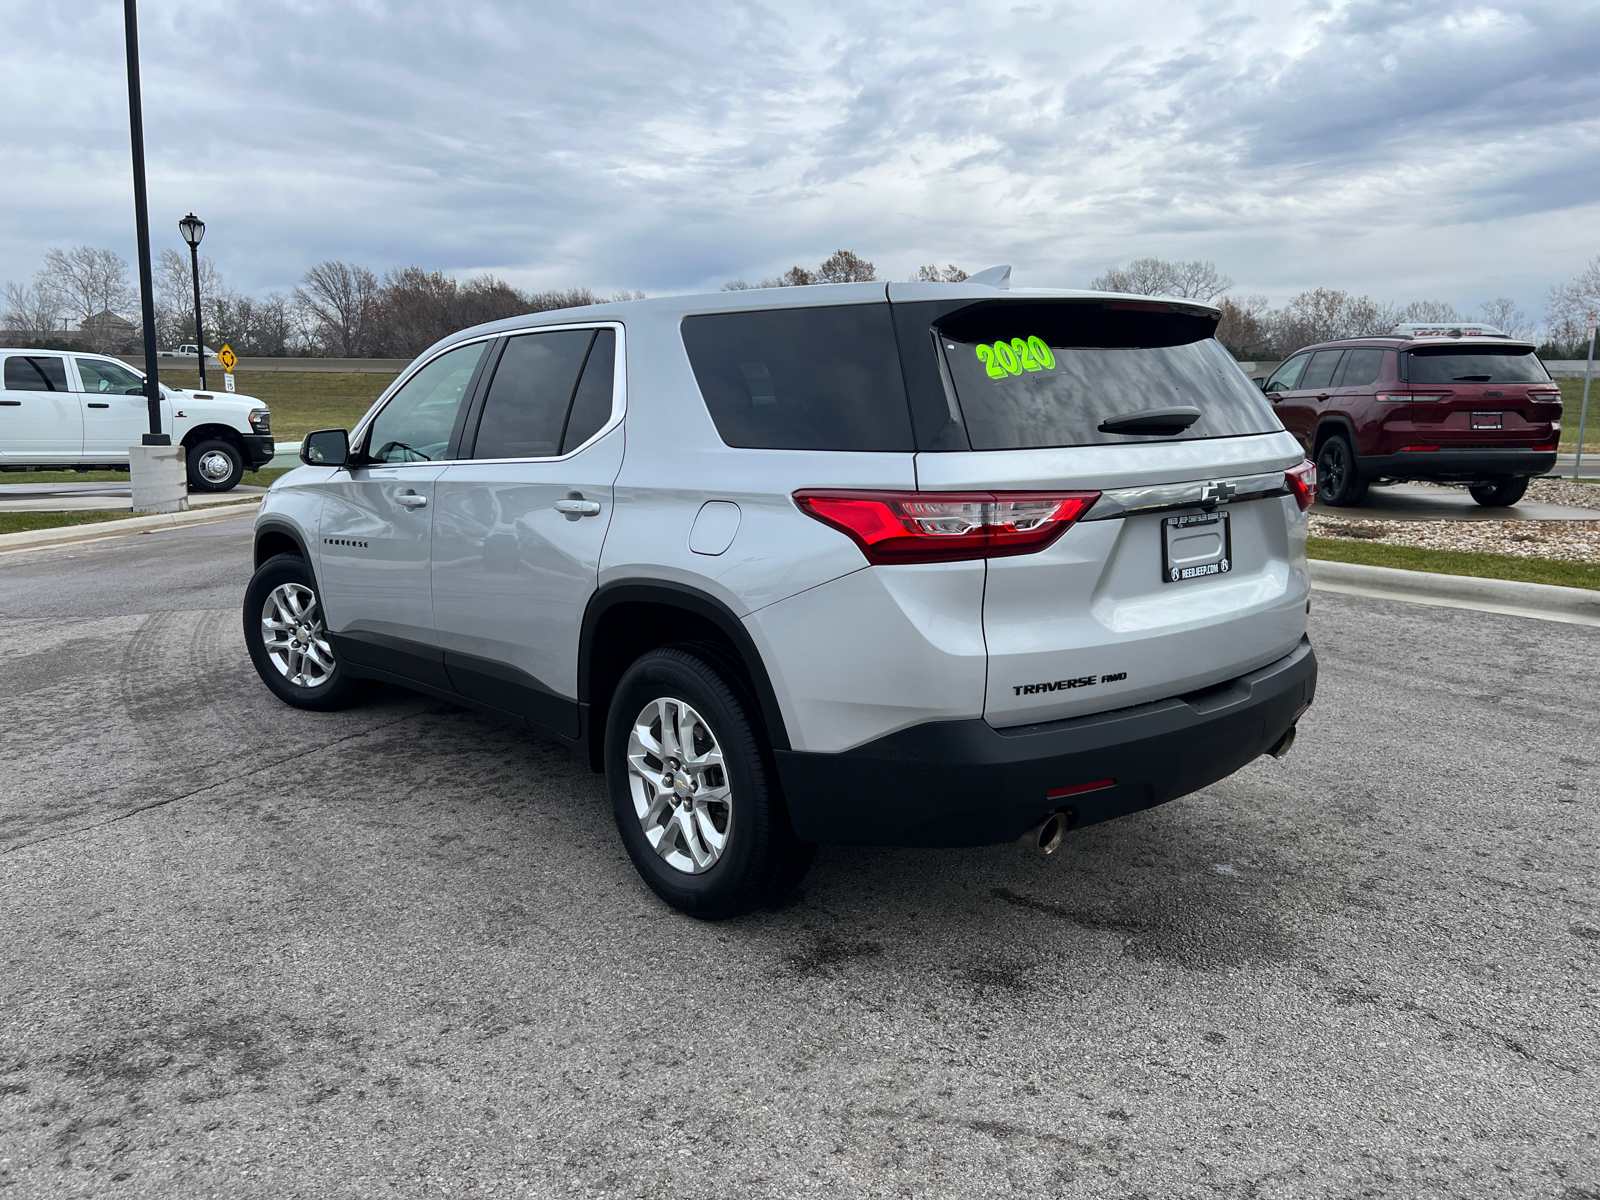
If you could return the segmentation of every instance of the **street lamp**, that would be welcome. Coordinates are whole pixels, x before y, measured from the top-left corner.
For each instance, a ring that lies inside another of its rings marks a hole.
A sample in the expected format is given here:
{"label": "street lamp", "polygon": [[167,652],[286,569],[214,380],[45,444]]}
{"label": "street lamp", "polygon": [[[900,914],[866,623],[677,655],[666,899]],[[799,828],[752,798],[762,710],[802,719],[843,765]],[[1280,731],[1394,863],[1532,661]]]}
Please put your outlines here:
{"label": "street lamp", "polygon": [[206,390],[205,365],[205,350],[200,289],[198,274],[198,247],[205,233],[205,224],[191,212],[179,221],[180,231],[191,251],[196,327],[196,343],[198,355],[200,390]]}

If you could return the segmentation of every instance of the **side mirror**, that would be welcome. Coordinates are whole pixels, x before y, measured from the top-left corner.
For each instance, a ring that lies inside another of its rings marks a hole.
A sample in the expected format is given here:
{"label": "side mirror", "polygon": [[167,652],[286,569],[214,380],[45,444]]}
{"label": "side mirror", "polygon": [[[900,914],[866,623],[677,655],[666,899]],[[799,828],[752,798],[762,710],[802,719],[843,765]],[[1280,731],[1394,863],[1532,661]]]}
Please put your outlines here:
{"label": "side mirror", "polygon": [[301,443],[300,460],[307,465],[335,467],[347,466],[350,457],[348,432],[342,428],[309,432]]}

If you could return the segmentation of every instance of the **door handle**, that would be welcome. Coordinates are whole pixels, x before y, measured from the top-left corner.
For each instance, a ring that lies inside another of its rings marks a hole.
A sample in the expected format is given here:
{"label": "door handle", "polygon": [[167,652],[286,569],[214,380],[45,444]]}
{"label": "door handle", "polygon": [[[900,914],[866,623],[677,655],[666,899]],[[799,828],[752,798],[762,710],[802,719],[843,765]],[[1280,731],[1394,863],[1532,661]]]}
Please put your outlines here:
{"label": "door handle", "polygon": [[427,506],[427,497],[410,492],[406,492],[396,496],[396,502],[410,509],[417,509]]}
{"label": "door handle", "polygon": [[1319,394],[1316,398],[1319,401],[1327,401],[1330,397],[1331,393],[1324,392]]}
{"label": "door handle", "polygon": [[108,409],[110,405],[104,402],[88,402],[87,407],[95,409]]}
{"label": "door handle", "polygon": [[567,516],[568,520],[576,520],[581,517],[598,515],[601,510],[600,502],[583,499],[581,493],[573,492],[566,498],[555,502],[553,506],[555,510]]}

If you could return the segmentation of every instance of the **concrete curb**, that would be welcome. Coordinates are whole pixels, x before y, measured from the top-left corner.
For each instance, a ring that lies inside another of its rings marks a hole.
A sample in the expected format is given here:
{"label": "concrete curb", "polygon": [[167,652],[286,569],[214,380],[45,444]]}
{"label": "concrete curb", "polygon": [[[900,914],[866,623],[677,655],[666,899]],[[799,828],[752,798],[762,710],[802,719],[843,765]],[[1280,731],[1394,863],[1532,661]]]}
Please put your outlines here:
{"label": "concrete curb", "polygon": [[0,553],[99,540],[165,529],[198,525],[233,519],[253,518],[262,498],[255,497],[243,503],[223,504],[196,509],[181,513],[155,514],[118,520],[20,532],[0,535]]}
{"label": "concrete curb", "polygon": [[1314,588],[1340,593],[1491,612],[1600,627],[1600,592],[1586,589],[1405,570],[1312,559],[1308,561],[1308,572]]}

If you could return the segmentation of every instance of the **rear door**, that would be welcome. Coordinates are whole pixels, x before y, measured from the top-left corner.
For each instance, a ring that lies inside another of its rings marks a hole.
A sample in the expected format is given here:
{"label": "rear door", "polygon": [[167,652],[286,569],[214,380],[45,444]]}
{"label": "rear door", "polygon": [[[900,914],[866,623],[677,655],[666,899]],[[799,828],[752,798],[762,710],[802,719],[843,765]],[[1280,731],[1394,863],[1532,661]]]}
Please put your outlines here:
{"label": "rear door", "polygon": [[[984,717],[1002,728],[1109,709],[1183,693],[1235,677],[1290,652],[1304,633],[1306,586],[1298,507],[1284,494],[1283,471],[1303,458],[1298,444],[1281,429],[1268,403],[1211,335],[1214,320],[1202,310],[1085,302],[1030,302],[1022,299],[954,311],[933,323],[953,411],[963,419],[971,450],[917,455],[918,488],[923,491],[1097,491],[1102,494],[1085,516],[1042,551],[988,559],[982,619],[989,660]],[[1182,429],[1117,432],[1133,414],[1177,408],[1198,414]],[[902,347],[918,341],[914,317],[901,330]]]}
{"label": "rear door", "polygon": [[461,461],[448,467],[436,485],[432,570],[435,620],[448,674],[459,692],[571,737],[578,735],[577,658],[582,616],[598,582],[600,554],[612,513],[614,486],[623,455],[620,325],[538,331],[508,338],[491,371],[480,407],[469,419]]}
{"label": "rear door", "polygon": [[1320,407],[1319,420],[1336,416],[1347,420],[1356,434],[1356,449],[1359,454],[1378,454],[1381,424],[1375,412],[1375,396],[1384,361],[1385,350],[1377,347],[1354,347],[1347,351],[1334,378],[1330,398]]}
{"label": "rear door", "polygon": [[48,354],[6,355],[3,370],[4,389],[0,396],[0,461],[39,465],[76,462],[83,451],[83,431],[78,396],[70,394],[65,363],[61,356]]}

